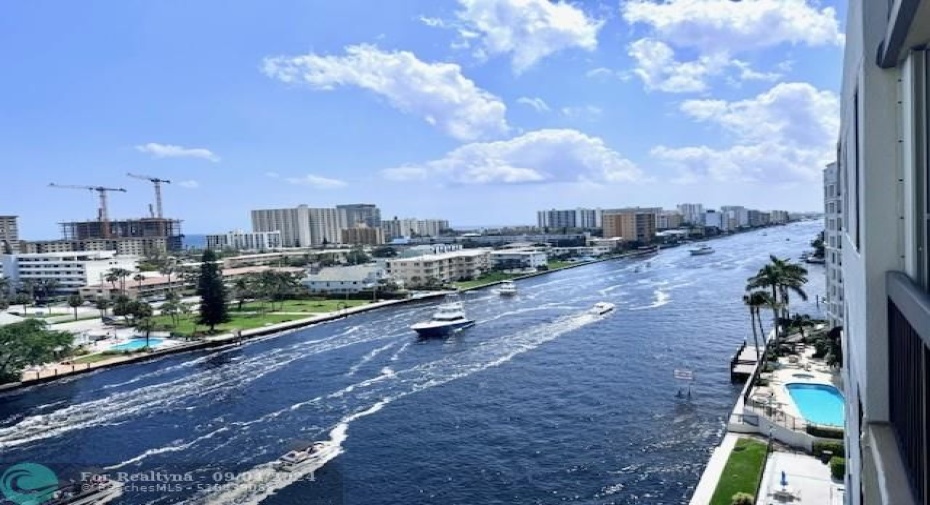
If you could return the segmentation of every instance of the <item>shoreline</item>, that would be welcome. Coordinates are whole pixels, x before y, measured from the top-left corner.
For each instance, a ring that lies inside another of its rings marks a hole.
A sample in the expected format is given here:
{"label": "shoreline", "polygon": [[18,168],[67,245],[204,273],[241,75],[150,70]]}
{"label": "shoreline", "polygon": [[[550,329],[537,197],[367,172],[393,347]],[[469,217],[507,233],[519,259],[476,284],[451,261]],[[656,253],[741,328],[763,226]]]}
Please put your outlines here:
{"label": "shoreline", "polygon": [[[437,291],[410,298],[380,301],[354,307],[338,312],[323,313],[309,317],[267,326],[207,337],[201,340],[189,342],[159,350],[125,356],[116,356],[112,359],[81,365],[71,365],[71,369],[60,372],[56,367],[53,374],[36,378],[4,384],[0,384],[0,395],[19,390],[114,367],[153,360],[171,355],[225,347],[231,345],[237,345],[246,340],[277,333],[283,334],[287,332],[347,317],[354,314],[387,307],[408,304],[443,297],[450,291]],[[659,246],[655,249],[633,251],[605,258],[571,264],[548,270],[518,275],[510,280],[522,280],[580,267],[609,261],[654,256],[663,249]],[[483,289],[500,284],[501,281],[493,281],[483,284],[455,290],[461,292]],[[736,234],[728,234],[701,239],[701,242],[729,237]],[[768,229],[763,227],[741,232],[738,234]]]}

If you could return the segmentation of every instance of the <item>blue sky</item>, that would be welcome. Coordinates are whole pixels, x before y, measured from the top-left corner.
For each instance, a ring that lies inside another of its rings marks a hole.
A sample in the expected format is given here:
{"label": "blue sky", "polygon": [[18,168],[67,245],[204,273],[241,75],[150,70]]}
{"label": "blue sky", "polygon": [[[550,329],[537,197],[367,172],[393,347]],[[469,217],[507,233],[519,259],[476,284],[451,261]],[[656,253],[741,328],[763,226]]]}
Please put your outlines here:
{"label": "blue sky", "polygon": [[97,204],[94,192],[48,188],[49,183],[122,187],[129,191],[110,197],[110,217],[141,217],[153,199],[151,184],[126,177],[128,171],[172,180],[164,192],[166,215],[182,218],[187,233],[207,233],[249,227],[249,209],[305,205],[326,207],[342,203],[377,203],[385,216],[449,219],[453,225],[534,223],[536,209],[674,204],[691,200],[711,205],[741,204],[764,209],[814,210],[822,208],[821,171],[833,154],[837,133],[845,8],[838,4],[800,0],[686,0],[566,3],[543,0],[372,0],[243,2],[233,0],[56,2],[38,0],[0,4],[0,55],[5,67],[0,83],[0,214],[18,214],[25,239],[57,238],[57,221],[93,218]]}

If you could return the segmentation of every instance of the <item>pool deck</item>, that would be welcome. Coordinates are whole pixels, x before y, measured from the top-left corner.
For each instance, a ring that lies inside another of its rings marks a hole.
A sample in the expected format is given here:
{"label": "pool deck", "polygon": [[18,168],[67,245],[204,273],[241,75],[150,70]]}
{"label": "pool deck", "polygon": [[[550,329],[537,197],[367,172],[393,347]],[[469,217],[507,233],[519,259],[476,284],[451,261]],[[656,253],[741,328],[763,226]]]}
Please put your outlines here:
{"label": "pool deck", "polygon": [[750,394],[750,399],[762,404],[770,405],[774,412],[787,415],[804,423],[805,419],[787,390],[786,385],[792,383],[797,383],[831,385],[842,391],[842,387],[839,375],[821,360],[812,358],[814,351],[813,347],[808,347],[797,357],[792,356],[779,358],[779,367],[771,373],[762,373],[759,379],[768,380],[768,386],[755,386]]}
{"label": "pool deck", "polygon": [[[775,451],[769,457],[766,464],[756,505],[780,505],[784,503],[790,503],[794,505],[843,505],[844,485],[832,479],[829,466],[812,456],[801,453]],[[781,486],[781,472],[785,473],[787,485]]]}

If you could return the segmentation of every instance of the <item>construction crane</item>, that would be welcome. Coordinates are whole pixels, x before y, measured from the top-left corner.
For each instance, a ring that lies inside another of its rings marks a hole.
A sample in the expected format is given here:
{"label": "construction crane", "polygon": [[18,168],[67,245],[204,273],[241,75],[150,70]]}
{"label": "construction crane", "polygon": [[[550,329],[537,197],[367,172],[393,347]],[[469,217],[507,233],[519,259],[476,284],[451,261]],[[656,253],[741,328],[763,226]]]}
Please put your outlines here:
{"label": "construction crane", "polygon": [[76,189],[94,191],[99,193],[100,207],[98,211],[98,219],[102,224],[102,228],[104,237],[108,237],[109,233],[107,203],[107,192],[113,191],[122,192],[126,192],[126,190],[122,188],[111,188],[99,186],[59,185],[61,184],[50,183],[49,186],[52,187],[68,189]]}
{"label": "construction crane", "polygon": [[171,180],[161,179],[157,177],[127,173],[128,176],[135,178],[149,181],[153,183],[155,191],[156,202],[156,217],[161,218],[163,217],[163,211],[161,191],[161,183],[166,183],[170,184]]}

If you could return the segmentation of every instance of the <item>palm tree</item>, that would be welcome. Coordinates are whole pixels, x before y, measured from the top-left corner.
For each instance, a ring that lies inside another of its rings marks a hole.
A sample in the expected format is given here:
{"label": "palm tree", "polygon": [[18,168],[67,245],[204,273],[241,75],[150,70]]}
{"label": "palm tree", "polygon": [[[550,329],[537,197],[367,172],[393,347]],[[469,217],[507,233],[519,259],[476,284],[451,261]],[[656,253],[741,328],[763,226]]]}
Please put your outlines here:
{"label": "palm tree", "polygon": [[159,269],[159,273],[167,278],[168,290],[170,291],[172,287],[172,280],[171,276],[175,273],[175,263],[174,258],[169,257],[160,265]]}
{"label": "palm tree", "polygon": [[141,292],[142,282],[146,279],[145,275],[144,275],[140,272],[141,273],[136,273],[133,277],[133,278],[137,283],[137,295]]}
{"label": "palm tree", "polygon": [[250,279],[246,277],[239,277],[234,281],[233,286],[234,296],[237,300],[238,304],[237,310],[241,312],[244,302],[250,296],[252,289]]}
{"label": "palm tree", "polygon": [[118,268],[117,270],[120,280],[120,291],[125,294],[126,290],[126,279],[132,275],[132,272],[126,269]]}
{"label": "palm tree", "polygon": [[95,302],[95,306],[101,313],[101,318],[106,317],[107,309],[111,306],[110,301],[106,298],[98,297]]}
{"label": "palm tree", "polygon": [[816,324],[809,315],[805,314],[796,314],[790,318],[789,323],[789,327],[797,328],[801,334],[802,338],[806,337],[804,330],[805,327],[812,327],[816,325]]}
{"label": "palm tree", "polygon": [[110,283],[113,290],[117,290],[116,283],[119,281],[120,277],[118,273],[116,268],[112,268],[106,272],[104,276],[105,281]]}
{"label": "palm tree", "polygon": [[60,283],[57,279],[49,278],[45,279],[41,279],[36,283],[39,289],[42,294],[42,298],[46,300],[49,298],[51,293],[57,289]]}
{"label": "palm tree", "polygon": [[[765,336],[761,321],[761,308],[771,305],[771,296],[765,291],[757,290],[743,296],[744,303],[749,307],[755,347],[757,351],[757,361],[761,360],[761,353],[759,343],[759,337],[760,333],[764,342]],[[759,331],[756,331],[756,321],[758,321]]]}
{"label": "palm tree", "polygon": [[176,327],[179,323],[178,317],[181,312],[182,303],[178,297],[172,293],[165,302],[161,305],[160,310],[163,315],[167,315],[171,318],[173,326]]}
{"label": "palm tree", "polygon": [[155,320],[151,317],[143,317],[135,322],[136,329],[143,332],[146,340],[145,348],[149,350],[149,340],[151,332],[155,329],[156,325]]}
{"label": "palm tree", "polygon": [[77,312],[78,307],[82,306],[84,302],[83,297],[79,294],[73,294],[68,297],[67,302],[69,306],[73,308],[75,321],[78,317]]}
{"label": "palm tree", "polygon": [[786,259],[780,259],[770,254],[770,262],[762,267],[757,274],[747,280],[746,290],[751,291],[757,289],[771,289],[773,317],[775,321],[776,339],[780,336],[780,329],[779,318],[786,316],[788,312],[789,296],[791,292],[798,294],[802,300],[807,300],[807,295],[801,287],[807,282],[807,269]]}

